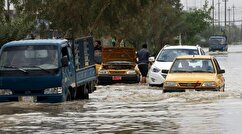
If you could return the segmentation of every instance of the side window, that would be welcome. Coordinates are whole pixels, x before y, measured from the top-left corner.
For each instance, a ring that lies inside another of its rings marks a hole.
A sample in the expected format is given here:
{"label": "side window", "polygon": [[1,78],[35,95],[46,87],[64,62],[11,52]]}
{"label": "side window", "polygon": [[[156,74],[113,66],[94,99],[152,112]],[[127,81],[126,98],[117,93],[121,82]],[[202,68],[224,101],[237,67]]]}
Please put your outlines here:
{"label": "side window", "polygon": [[203,49],[200,48],[201,55],[205,55],[205,51],[204,53]]}
{"label": "side window", "polygon": [[63,47],[61,51],[62,55],[62,57],[67,56],[68,60],[69,58],[68,51],[67,47]]}

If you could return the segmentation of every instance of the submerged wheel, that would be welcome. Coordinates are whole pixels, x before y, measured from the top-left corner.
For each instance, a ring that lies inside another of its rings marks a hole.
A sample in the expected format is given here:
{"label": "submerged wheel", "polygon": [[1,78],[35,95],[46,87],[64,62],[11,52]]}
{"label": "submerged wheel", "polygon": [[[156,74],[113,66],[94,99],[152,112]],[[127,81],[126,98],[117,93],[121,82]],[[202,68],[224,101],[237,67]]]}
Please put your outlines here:
{"label": "submerged wheel", "polygon": [[97,83],[96,81],[91,81],[88,85],[88,92],[91,93],[95,91],[96,89],[96,84],[97,86],[96,82]]}
{"label": "submerged wheel", "polygon": [[65,101],[71,101],[71,94],[69,88],[65,96]]}
{"label": "submerged wheel", "polygon": [[88,91],[89,93],[87,86],[85,85],[83,85],[77,88],[77,92],[76,99],[89,99],[89,95]]}
{"label": "submerged wheel", "polygon": [[222,87],[221,87],[219,91],[222,92],[226,91],[225,90],[225,85]]}
{"label": "submerged wheel", "polygon": [[87,86],[88,85],[84,85],[83,89],[82,90],[82,99],[89,99],[89,92]]}

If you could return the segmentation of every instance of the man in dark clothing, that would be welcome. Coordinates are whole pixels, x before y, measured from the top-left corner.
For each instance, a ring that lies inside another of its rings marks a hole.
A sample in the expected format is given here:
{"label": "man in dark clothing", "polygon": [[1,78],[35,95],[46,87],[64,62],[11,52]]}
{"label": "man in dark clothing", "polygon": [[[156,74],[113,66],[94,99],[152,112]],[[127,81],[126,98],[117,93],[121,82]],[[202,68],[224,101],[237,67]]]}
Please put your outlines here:
{"label": "man in dark clothing", "polygon": [[148,71],[148,67],[149,59],[148,61],[149,57],[149,53],[147,49],[147,44],[143,44],[142,46],[142,50],[141,48],[137,53],[138,63],[138,67],[140,71],[142,76],[141,81],[141,83],[146,83],[146,79]]}

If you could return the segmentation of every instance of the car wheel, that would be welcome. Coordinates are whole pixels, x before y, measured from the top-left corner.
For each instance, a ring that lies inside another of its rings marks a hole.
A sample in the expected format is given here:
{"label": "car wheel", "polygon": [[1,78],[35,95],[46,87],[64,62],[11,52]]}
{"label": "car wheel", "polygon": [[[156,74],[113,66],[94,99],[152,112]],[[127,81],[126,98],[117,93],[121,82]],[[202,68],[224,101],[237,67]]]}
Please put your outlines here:
{"label": "car wheel", "polygon": [[225,91],[224,88],[225,90],[225,85],[219,89],[220,92],[224,92]]}

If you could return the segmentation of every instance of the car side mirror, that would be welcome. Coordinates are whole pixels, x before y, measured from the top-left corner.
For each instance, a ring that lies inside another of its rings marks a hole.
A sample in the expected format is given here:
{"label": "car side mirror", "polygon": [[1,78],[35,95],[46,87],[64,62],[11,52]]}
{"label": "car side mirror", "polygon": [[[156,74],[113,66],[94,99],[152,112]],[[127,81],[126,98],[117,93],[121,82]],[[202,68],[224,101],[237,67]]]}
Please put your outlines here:
{"label": "car side mirror", "polygon": [[64,57],[63,56],[61,60],[62,66],[63,67],[69,66],[68,65],[68,58],[69,57],[65,56]]}
{"label": "car side mirror", "polygon": [[169,70],[162,70],[162,73],[168,74]]}
{"label": "car side mirror", "polygon": [[220,74],[225,73],[225,70],[223,68],[221,71],[220,69],[218,73]]}
{"label": "car side mirror", "polygon": [[155,61],[155,57],[151,56],[153,57],[149,57],[149,62],[154,62]]}

